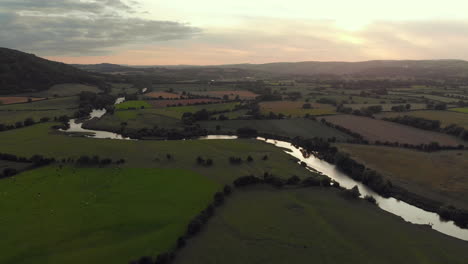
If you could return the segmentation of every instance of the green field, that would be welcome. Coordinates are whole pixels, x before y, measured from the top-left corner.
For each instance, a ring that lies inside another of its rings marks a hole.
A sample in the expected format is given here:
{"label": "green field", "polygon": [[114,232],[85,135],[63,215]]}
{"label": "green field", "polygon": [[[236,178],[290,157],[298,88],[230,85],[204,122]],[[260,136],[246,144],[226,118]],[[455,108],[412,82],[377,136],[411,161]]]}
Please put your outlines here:
{"label": "green field", "polygon": [[453,108],[448,110],[458,112],[464,113],[468,113],[468,108]]}
{"label": "green field", "polygon": [[77,97],[74,96],[70,97],[56,98],[34,102],[28,103],[17,104],[5,105],[0,105],[0,111],[9,110],[41,110],[72,109],[77,108],[79,102]]}
{"label": "green field", "polygon": [[156,113],[160,115],[162,115],[173,118],[181,119],[182,115],[187,112],[189,112],[194,113],[203,109],[204,109],[208,111],[231,111],[235,109],[236,105],[240,104],[236,102],[232,103],[211,104],[199,105],[182,106],[174,107],[169,107],[157,109],[155,109],[154,113]]}
{"label": "green field", "polygon": [[141,109],[137,110],[123,110],[117,111],[112,115],[107,114],[99,119],[94,119],[86,122],[87,127],[96,129],[101,130],[114,130],[120,128],[122,122],[127,122],[126,128],[134,130],[137,130],[145,128],[152,128],[156,126],[160,127],[169,128],[181,128],[182,126],[181,120],[173,118],[158,114],[159,111],[156,109]]}
{"label": "green field", "polygon": [[314,96],[310,98],[316,101],[323,98],[328,99],[332,99],[336,101],[337,103],[341,103],[344,101],[349,103],[350,104],[378,104],[382,101],[385,101],[385,99],[377,98],[372,98],[359,96],[351,95],[326,95],[322,96]]}
{"label": "green field", "polygon": [[32,165],[29,163],[19,162],[15,162],[3,160],[0,160],[0,174],[2,173],[4,169],[9,168],[16,169],[17,171],[21,171],[26,169]]}
{"label": "green field", "polygon": [[330,138],[334,137],[340,140],[344,140],[351,139],[351,137],[344,133],[324,125],[319,122],[308,119],[303,119],[300,118],[296,119],[265,120],[237,120],[215,121],[209,121],[199,122],[202,127],[207,129],[210,131],[216,131],[216,127],[219,126],[221,131],[226,132],[236,132],[237,128],[248,127],[253,128],[260,132],[283,136],[293,137],[300,136],[306,138],[319,137],[326,138]]}
{"label": "green field", "polygon": [[304,101],[269,101],[267,102],[262,102],[259,104],[262,114],[267,115],[271,112],[278,114],[283,114],[287,116],[292,115],[290,116],[297,117],[303,117],[307,114],[315,116],[324,115],[329,115],[336,114],[335,107],[330,105],[324,104],[312,104],[312,109],[304,109],[303,106],[306,102]]}
{"label": "green field", "polygon": [[[312,175],[307,170],[299,165],[295,159],[274,146],[263,142],[251,139],[233,140],[197,140],[175,141],[130,141],[103,139],[94,139],[69,136],[49,129],[55,123],[44,123],[20,129],[0,132],[0,144],[2,152],[28,157],[38,154],[59,159],[71,157],[77,158],[82,155],[98,155],[116,160],[122,158],[126,159],[125,166],[130,167],[153,168],[178,168],[190,170],[197,172],[223,184],[230,183],[236,178],[250,174],[261,175],[265,172],[270,172],[279,177],[289,178],[293,175],[303,177]],[[229,157],[233,156],[245,159],[249,155],[253,156],[254,162],[244,162],[239,165],[233,165],[229,163]],[[196,159],[199,155],[213,160],[214,164],[209,167],[197,165]],[[165,159],[168,153],[174,156],[172,160]],[[261,160],[264,155],[268,155],[268,161]]]}
{"label": "green field", "polygon": [[33,96],[44,97],[48,97],[50,98],[56,96],[61,96],[59,97],[77,95],[82,92],[84,91],[97,93],[102,92],[100,89],[95,86],[86,85],[82,84],[74,83],[70,83],[66,84],[60,84],[52,86],[50,89],[43,91],[30,94]]}
{"label": "green field", "polygon": [[69,116],[73,116],[75,110],[69,109],[61,109],[59,110],[47,110],[41,111],[43,110],[35,111],[28,110],[12,111],[0,111],[0,123],[5,124],[14,124],[19,121],[23,121],[28,118],[33,118],[37,123],[42,117],[47,117],[52,120],[56,117],[65,115]]}
{"label": "green field", "polygon": [[468,129],[468,115],[464,113],[460,113],[449,111],[443,111],[430,110],[426,111],[412,111],[401,113],[395,113],[397,112],[389,113],[382,113],[375,116],[379,118],[390,117],[406,116],[404,115],[428,119],[431,120],[439,120],[441,123],[441,127],[445,127],[449,125],[454,124]]}
{"label": "green field", "polygon": [[13,178],[0,180],[0,204],[1,218],[0,233],[3,237],[0,241],[0,263],[126,263],[143,255],[155,256],[173,246],[178,236],[184,233],[189,220],[200,211],[211,201],[213,193],[220,188],[217,184],[198,174],[183,170],[127,168],[67,168],[47,167],[23,173]]}
{"label": "green field", "polygon": [[[382,106],[382,110],[385,111],[391,111],[391,108],[394,106],[407,105],[405,104],[346,104],[345,107],[349,107],[353,109],[353,110],[370,107],[371,106],[378,106],[378,105]],[[426,109],[426,104],[410,103],[411,105],[411,109],[415,110]]]}
{"label": "green field", "polygon": [[115,106],[117,110],[130,109],[134,108],[135,109],[147,108],[151,108],[151,105],[145,101],[141,100],[133,100],[131,101],[127,101],[122,103]]}
{"label": "green field", "polygon": [[431,230],[427,227],[413,225],[405,222],[400,218],[390,214],[363,200],[346,200],[334,190],[315,188],[279,191],[268,188],[255,187],[250,189],[237,191],[228,199],[226,204],[216,211],[214,218],[210,220],[200,235],[188,241],[188,246],[180,251],[176,259],[176,264],[253,263],[357,263],[389,264],[398,263],[425,264],[455,263],[464,264],[468,258],[468,243],[444,235]]}
{"label": "green field", "polygon": [[339,150],[351,154],[351,157],[378,171],[388,178],[396,185],[401,186],[414,193],[439,201],[446,204],[450,204],[460,208],[468,209],[468,177],[466,177],[468,169],[468,151],[442,151],[429,153],[399,148],[350,144],[337,144]]}

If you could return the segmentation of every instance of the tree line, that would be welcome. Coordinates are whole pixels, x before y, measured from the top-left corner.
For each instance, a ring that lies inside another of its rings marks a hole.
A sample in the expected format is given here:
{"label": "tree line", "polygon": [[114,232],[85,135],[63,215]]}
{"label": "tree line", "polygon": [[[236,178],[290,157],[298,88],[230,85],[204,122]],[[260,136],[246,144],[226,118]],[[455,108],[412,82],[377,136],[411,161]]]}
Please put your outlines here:
{"label": "tree line", "polygon": [[447,126],[443,128],[441,126],[441,122],[438,120],[432,120],[419,117],[405,115],[403,116],[391,117],[383,118],[383,120],[397,123],[418,128],[431,131],[440,132],[455,136],[468,141],[468,131],[463,127],[453,124]]}

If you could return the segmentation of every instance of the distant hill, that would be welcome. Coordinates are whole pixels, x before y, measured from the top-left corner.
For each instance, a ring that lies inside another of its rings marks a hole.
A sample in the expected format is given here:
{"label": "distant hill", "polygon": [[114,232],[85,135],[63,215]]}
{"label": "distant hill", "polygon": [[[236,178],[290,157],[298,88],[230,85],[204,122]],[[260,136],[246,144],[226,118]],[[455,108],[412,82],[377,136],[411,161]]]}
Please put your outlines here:
{"label": "distant hill", "polygon": [[177,66],[128,66],[105,63],[100,64],[91,64],[87,65],[83,64],[74,64],[73,66],[86,71],[98,73],[128,75],[138,75],[141,77],[149,77],[154,78],[159,81],[209,80],[215,79],[220,80],[239,79],[257,77],[262,78],[271,76],[272,74],[261,71],[229,67],[219,66],[208,67],[204,66],[191,66],[187,65]]}
{"label": "distant hill", "polygon": [[79,69],[92,72],[105,73],[114,73],[139,72],[141,71],[135,68],[129,67],[128,67],[116,64],[104,63],[100,63],[102,64],[73,64],[71,65]]}
{"label": "distant hill", "polygon": [[149,74],[158,75],[162,77],[183,77],[197,78],[210,77],[214,79],[218,77],[230,78],[247,77],[260,77],[271,76],[280,77],[303,76],[343,76],[379,78],[422,78],[427,79],[468,78],[468,61],[458,60],[373,60],[375,61],[352,62],[318,62],[314,61],[298,62],[285,62],[261,64],[238,64],[203,66],[190,65],[158,66],[136,66],[108,64],[86,65],[76,65],[78,68],[90,71],[104,73],[143,74]]}
{"label": "distant hill", "polygon": [[348,62],[302,62],[290,63],[286,62],[262,64],[246,64],[224,65],[223,67],[246,69],[269,72],[279,74],[309,75],[348,75],[362,77],[383,77],[434,78],[468,77],[468,62],[460,60],[403,60],[399,61],[384,60],[380,61]]}
{"label": "distant hill", "polygon": [[0,48],[0,94],[14,94],[26,92],[34,92],[46,90],[55,84],[70,83],[80,83],[101,86],[102,82],[97,76],[63,63],[55,62],[40,58],[34,55],[6,48]]}

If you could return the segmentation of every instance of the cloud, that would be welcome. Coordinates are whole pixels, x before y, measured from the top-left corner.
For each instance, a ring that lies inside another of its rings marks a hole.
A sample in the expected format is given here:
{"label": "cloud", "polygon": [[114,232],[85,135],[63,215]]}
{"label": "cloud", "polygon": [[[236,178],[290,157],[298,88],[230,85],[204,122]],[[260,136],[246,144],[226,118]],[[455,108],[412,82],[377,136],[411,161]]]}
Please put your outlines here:
{"label": "cloud", "polygon": [[152,44],[140,49],[129,49],[120,51],[113,56],[99,59],[115,63],[134,64],[160,65],[171,64],[211,64],[260,63],[284,61],[357,61],[381,59],[468,59],[468,49],[466,45],[468,41],[468,21],[462,21],[390,21],[376,21],[361,29],[349,31],[337,26],[334,20],[318,20],[314,21],[269,19],[247,19],[241,24],[235,27],[205,28],[204,33],[194,38],[182,41],[176,40]]}
{"label": "cloud", "polygon": [[189,38],[199,33],[199,29],[183,23],[167,21],[143,19],[133,15],[138,12],[134,1],[124,2],[119,0],[81,1],[63,0],[59,1],[33,0],[1,0],[0,17],[0,46],[8,47],[33,52],[37,52],[45,56],[56,56],[63,55],[72,56],[99,55],[112,53],[116,50],[130,46],[146,45],[163,41]]}

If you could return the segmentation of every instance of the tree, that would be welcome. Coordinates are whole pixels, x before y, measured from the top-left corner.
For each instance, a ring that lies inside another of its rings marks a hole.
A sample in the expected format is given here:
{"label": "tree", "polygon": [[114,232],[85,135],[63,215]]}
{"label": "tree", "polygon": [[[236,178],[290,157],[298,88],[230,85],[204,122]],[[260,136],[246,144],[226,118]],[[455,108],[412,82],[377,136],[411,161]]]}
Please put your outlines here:
{"label": "tree", "polygon": [[26,118],[24,122],[24,126],[29,126],[35,124],[35,121],[31,118]]}
{"label": "tree", "polygon": [[224,194],[226,195],[230,195],[232,191],[231,186],[227,185],[225,185],[223,189]]}
{"label": "tree", "polygon": [[215,206],[219,206],[224,203],[224,193],[222,192],[217,192],[216,194],[215,192],[214,199],[214,204]]}
{"label": "tree", "polygon": [[298,176],[294,175],[295,176],[291,176],[287,181],[287,184],[291,185],[295,185],[299,183],[300,182],[300,178]]}
{"label": "tree", "polygon": [[360,193],[358,186],[357,185],[352,188],[353,189],[347,190],[348,195],[352,198],[359,198],[361,194]]}

